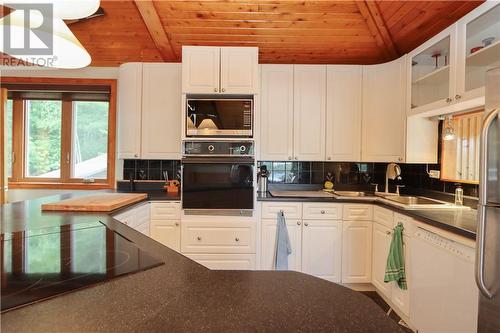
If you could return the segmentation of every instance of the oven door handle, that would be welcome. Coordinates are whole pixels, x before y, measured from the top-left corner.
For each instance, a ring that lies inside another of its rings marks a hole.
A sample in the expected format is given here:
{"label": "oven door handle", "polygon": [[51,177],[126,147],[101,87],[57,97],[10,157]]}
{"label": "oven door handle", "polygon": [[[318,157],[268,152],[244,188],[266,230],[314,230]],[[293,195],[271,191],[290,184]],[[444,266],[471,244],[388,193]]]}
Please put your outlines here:
{"label": "oven door handle", "polygon": [[186,164],[235,164],[254,165],[256,161],[252,158],[233,158],[223,157],[225,158],[217,157],[206,157],[208,158],[202,157],[189,157],[181,159],[181,163]]}

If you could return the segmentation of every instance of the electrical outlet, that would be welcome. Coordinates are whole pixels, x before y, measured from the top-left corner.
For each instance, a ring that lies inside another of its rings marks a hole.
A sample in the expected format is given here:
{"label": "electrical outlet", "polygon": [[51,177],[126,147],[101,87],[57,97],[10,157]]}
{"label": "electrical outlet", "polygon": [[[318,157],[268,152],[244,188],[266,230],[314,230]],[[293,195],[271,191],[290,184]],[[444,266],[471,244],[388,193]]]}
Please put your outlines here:
{"label": "electrical outlet", "polygon": [[440,177],[440,171],[438,170],[430,170],[429,173],[429,177],[432,178],[439,179]]}

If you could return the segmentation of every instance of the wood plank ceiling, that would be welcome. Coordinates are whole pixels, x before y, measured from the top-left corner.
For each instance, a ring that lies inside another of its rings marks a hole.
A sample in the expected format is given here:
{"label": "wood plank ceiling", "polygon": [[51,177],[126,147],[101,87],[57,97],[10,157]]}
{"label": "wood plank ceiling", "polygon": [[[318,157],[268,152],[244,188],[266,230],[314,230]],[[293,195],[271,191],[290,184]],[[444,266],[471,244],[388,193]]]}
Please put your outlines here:
{"label": "wood plank ceiling", "polygon": [[101,5],[107,13],[103,16],[69,25],[71,29],[91,54],[93,66],[113,66],[132,61],[181,61],[181,45],[259,46],[259,59],[260,63],[310,63],[367,64],[383,62],[394,59],[410,51],[479,5],[483,1],[340,1],[238,0],[172,1],[160,0],[110,1],[102,0]]}

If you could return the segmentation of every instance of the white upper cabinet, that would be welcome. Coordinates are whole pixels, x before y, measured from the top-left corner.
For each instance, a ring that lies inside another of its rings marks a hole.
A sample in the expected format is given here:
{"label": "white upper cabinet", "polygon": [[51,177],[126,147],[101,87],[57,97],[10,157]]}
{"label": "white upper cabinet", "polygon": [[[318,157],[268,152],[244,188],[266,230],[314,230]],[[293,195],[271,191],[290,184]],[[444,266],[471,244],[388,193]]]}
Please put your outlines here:
{"label": "white upper cabinet", "polygon": [[260,118],[261,138],[261,151],[260,155],[262,160],[288,160],[292,158],[293,152],[293,75],[294,77],[293,65],[261,65],[261,114]]}
{"label": "white upper cabinet", "polygon": [[118,143],[117,148],[118,154],[118,158],[123,159],[132,159],[140,157],[141,141],[141,114],[142,92],[142,63],[127,63],[120,66],[119,70],[118,87],[118,99],[117,104],[118,110],[117,114],[118,132]]}
{"label": "white upper cabinet", "polygon": [[254,94],[258,92],[259,85],[258,80],[258,48],[254,47],[221,47],[199,46],[183,46],[182,51],[182,91],[185,93],[201,93],[212,94],[216,93],[229,94]]}
{"label": "white upper cabinet", "polygon": [[451,26],[409,54],[409,81],[411,81],[410,98],[410,107],[411,113],[419,113],[424,111],[443,107],[452,102],[454,96],[456,76],[456,54],[455,50],[456,38],[456,26]]}
{"label": "white upper cabinet", "polygon": [[404,161],[405,149],[405,126],[406,122],[405,99],[406,92],[405,57],[390,62],[378,65],[363,66],[363,87],[362,134],[362,161],[367,162],[400,162]]}
{"label": "white upper cabinet", "polygon": [[322,65],[294,65],[294,159],[308,161],[320,161],[325,159],[325,132],[326,110],[326,66]]}
{"label": "white upper cabinet", "polygon": [[220,47],[202,46],[182,46],[182,91],[185,93],[218,93],[220,84]]}
{"label": "white upper cabinet", "polygon": [[220,74],[220,92],[228,94],[251,94],[258,93],[259,86],[258,77],[258,48],[254,47],[221,47]]}
{"label": "white upper cabinet", "polygon": [[181,68],[178,64],[170,63],[143,63],[142,130],[141,158],[146,159],[180,159],[181,144]]}
{"label": "white upper cabinet", "polygon": [[330,161],[359,161],[361,157],[361,109],[362,87],[362,75],[361,66],[343,65],[327,65],[327,70],[326,119],[326,160]]}
{"label": "white upper cabinet", "polygon": [[466,101],[484,96],[485,76],[486,71],[500,65],[500,4],[497,2],[487,2],[482,5],[461,19],[458,23],[458,32],[459,40],[457,54],[459,64],[462,64],[457,69],[457,96],[460,96],[462,101]]}
{"label": "white upper cabinet", "polygon": [[181,154],[181,111],[181,71],[180,64],[156,63],[127,63],[120,66],[118,82],[118,158],[123,159],[151,158],[158,159],[179,159]]}

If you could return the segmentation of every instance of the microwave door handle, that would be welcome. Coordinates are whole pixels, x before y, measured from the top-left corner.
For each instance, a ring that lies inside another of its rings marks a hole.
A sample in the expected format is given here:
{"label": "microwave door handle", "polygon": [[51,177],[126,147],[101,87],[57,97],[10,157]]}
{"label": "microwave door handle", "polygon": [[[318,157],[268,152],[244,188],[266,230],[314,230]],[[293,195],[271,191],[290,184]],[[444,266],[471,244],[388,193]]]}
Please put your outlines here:
{"label": "microwave door handle", "polygon": [[488,167],[487,163],[488,151],[488,145],[487,145],[489,130],[493,121],[498,114],[498,110],[494,109],[485,117],[482,129],[481,130],[480,155],[480,199],[478,208],[479,210],[478,214],[479,218],[478,225],[475,274],[476,283],[482,294],[489,299],[493,298],[495,296],[489,290],[485,282],[484,266],[485,262],[485,245],[486,223],[487,218],[486,213],[487,196],[488,192],[487,186],[488,176]]}

